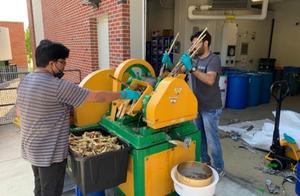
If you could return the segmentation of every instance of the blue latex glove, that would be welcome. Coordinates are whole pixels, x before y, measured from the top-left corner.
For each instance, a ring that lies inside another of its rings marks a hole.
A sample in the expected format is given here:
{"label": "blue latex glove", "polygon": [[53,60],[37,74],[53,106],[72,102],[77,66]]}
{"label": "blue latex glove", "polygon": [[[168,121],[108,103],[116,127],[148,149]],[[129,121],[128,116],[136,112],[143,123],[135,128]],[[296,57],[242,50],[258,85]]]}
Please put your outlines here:
{"label": "blue latex glove", "polygon": [[180,60],[183,64],[185,67],[187,71],[191,71],[192,68],[192,64],[190,56],[188,54],[184,53],[181,57]]}
{"label": "blue latex glove", "polygon": [[173,63],[172,63],[169,55],[166,51],[163,55],[162,62],[164,64],[168,67],[166,68],[172,68],[173,67]]}
{"label": "blue latex glove", "polygon": [[125,89],[121,91],[120,92],[121,98],[124,99],[131,99],[136,100],[140,97],[141,93],[137,91],[134,91],[129,89]]}

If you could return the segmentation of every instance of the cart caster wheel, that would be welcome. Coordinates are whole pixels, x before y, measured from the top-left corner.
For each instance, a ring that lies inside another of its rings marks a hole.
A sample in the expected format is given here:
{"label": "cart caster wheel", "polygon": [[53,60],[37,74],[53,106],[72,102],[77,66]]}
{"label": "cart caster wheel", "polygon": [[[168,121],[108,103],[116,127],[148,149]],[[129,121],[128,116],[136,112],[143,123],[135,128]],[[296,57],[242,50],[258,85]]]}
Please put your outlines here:
{"label": "cart caster wheel", "polygon": [[272,166],[272,169],[277,170],[282,170],[286,167],[285,163],[278,159],[274,159],[270,162]]}

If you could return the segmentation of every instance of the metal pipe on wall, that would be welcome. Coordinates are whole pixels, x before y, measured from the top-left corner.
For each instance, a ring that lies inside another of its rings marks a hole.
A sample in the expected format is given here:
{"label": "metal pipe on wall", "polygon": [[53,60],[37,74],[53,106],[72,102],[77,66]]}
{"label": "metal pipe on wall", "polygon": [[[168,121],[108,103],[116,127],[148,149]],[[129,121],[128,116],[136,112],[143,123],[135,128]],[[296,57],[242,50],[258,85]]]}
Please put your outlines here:
{"label": "metal pipe on wall", "polygon": [[265,19],[267,15],[268,7],[269,0],[263,0],[262,5],[262,10],[260,15],[237,15],[239,16],[233,15],[199,15],[193,14],[193,11],[197,9],[197,6],[193,5],[188,7],[188,18],[191,20],[263,20]]}

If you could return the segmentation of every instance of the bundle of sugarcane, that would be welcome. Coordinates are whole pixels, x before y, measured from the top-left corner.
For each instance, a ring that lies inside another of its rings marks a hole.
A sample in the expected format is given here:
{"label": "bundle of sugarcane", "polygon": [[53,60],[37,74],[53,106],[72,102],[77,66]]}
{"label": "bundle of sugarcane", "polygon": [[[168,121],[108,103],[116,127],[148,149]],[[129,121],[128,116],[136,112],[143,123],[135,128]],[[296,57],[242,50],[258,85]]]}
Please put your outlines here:
{"label": "bundle of sugarcane", "polygon": [[90,132],[86,132],[81,136],[75,136],[74,134],[70,134],[69,139],[69,145],[71,150],[77,154],[83,157],[92,156],[107,152],[121,149],[123,146],[119,144],[118,143],[118,138],[113,136],[106,136],[102,135],[99,131],[94,131]]}
{"label": "bundle of sugarcane", "polygon": [[[201,47],[200,47],[201,45],[200,44],[204,37],[206,36],[205,33],[207,30],[207,28],[205,28],[202,32],[197,38],[196,40],[192,45],[187,51],[186,53],[192,58],[196,55]],[[169,76],[175,76],[179,73],[182,66],[183,65],[181,61],[179,61],[169,74]]]}

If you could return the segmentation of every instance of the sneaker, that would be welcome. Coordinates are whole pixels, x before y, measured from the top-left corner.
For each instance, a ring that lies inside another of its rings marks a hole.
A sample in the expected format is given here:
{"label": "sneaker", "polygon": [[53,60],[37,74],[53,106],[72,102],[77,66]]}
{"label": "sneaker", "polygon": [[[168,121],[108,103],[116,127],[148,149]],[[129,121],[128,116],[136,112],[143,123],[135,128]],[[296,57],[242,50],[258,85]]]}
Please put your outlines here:
{"label": "sneaker", "polygon": [[200,162],[209,166],[211,166],[211,162]]}

